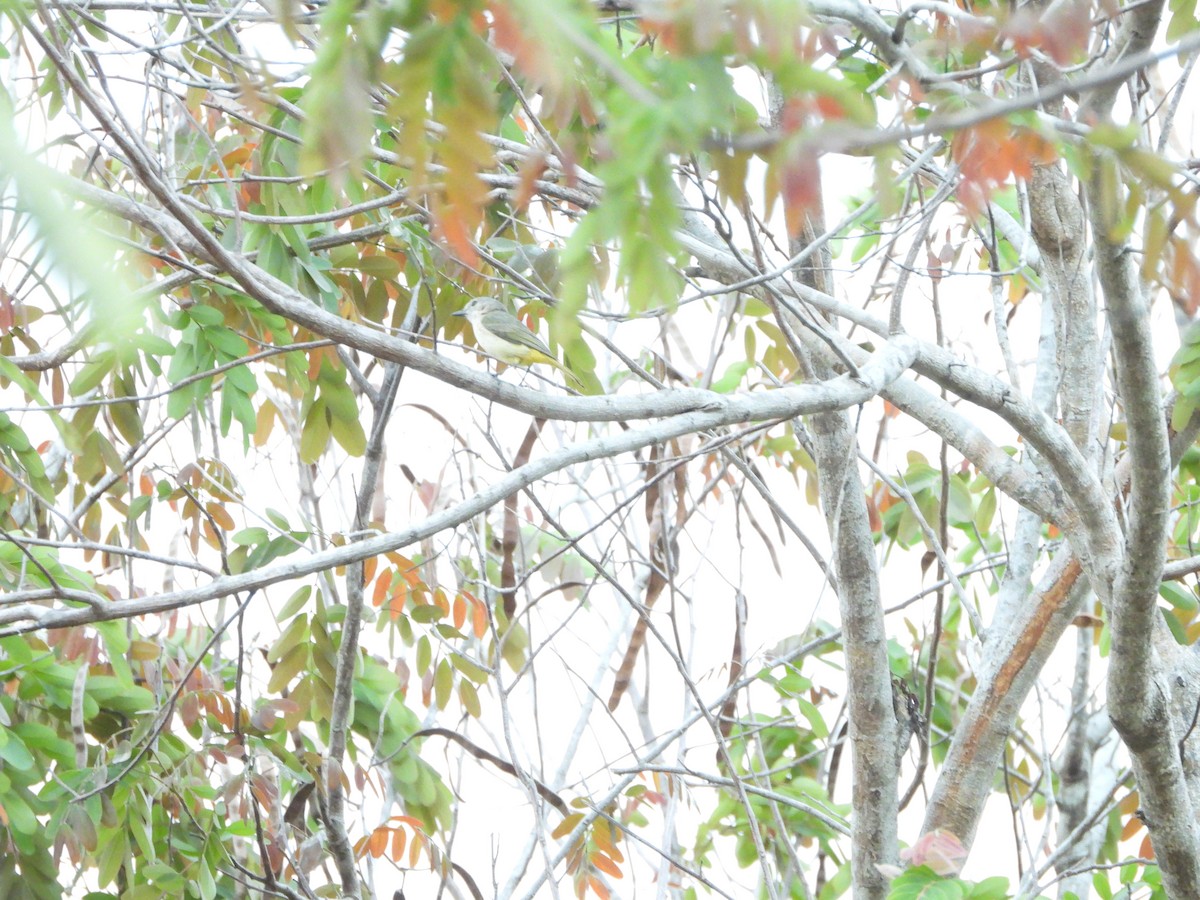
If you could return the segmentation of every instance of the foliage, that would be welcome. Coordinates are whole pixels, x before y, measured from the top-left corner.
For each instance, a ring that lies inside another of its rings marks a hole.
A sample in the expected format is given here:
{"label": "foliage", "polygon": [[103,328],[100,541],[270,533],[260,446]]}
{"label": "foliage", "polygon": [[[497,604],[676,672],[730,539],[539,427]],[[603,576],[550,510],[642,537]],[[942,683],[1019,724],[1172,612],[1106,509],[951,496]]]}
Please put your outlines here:
{"label": "foliage", "polygon": [[[1200,669],[1179,652],[1200,635],[1194,575],[1200,568],[1200,344],[1195,163],[1174,151],[1200,32],[1193,3],[877,4],[741,0],[646,4],[549,0],[426,0],[230,6],[55,2],[1,6],[0,169],[0,894],[7,897],[382,896],[445,890],[502,896],[537,896],[551,881],[581,898],[661,888],[675,896],[1005,898],[1042,892],[1200,896],[1200,838],[1180,820],[1181,797],[1143,779],[1194,765]],[[499,297],[560,356],[578,383],[487,361],[457,310],[481,295]],[[989,794],[1011,809],[1018,867],[958,877]],[[1057,645],[1075,643],[1073,670],[1036,683],[1064,712],[1022,705]],[[899,803],[925,804],[921,831],[897,834]],[[1111,665],[1114,726],[1096,691]],[[1141,689],[1144,722],[1117,693]]]}

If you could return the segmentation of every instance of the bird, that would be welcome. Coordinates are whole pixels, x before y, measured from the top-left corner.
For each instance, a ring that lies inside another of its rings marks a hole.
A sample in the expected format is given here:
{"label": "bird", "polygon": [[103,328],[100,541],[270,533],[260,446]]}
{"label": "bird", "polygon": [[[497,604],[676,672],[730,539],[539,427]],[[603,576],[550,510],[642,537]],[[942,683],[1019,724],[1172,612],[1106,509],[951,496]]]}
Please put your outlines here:
{"label": "bird", "polygon": [[579,379],[557,359],[542,340],[504,307],[501,301],[492,297],[476,297],[452,315],[467,318],[472,325],[477,343],[486,353],[505,363],[526,366],[537,364],[548,364],[562,371],[573,383],[580,384]]}

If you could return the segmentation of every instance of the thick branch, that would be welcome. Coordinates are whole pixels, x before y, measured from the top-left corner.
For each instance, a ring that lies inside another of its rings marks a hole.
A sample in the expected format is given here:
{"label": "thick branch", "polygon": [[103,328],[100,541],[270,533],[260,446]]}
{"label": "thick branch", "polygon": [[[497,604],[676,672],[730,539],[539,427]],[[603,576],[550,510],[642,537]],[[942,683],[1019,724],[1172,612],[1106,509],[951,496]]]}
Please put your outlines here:
{"label": "thick branch", "polygon": [[925,834],[938,828],[950,831],[970,848],[985,803],[993,787],[996,769],[1013,721],[1058,640],[1076,613],[1081,598],[1088,592],[1079,561],[1065,547],[1055,558],[1027,607],[1032,612],[1004,634],[992,636],[995,643],[988,657],[998,661],[995,673],[981,673],[978,685],[959,724],[929,803],[922,830]]}
{"label": "thick branch", "polygon": [[1138,283],[1128,247],[1111,239],[1115,215],[1104,201],[1101,179],[1116,177],[1113,159],[1095,158],[1093,179],[1088,185],[1097,270],[1111,321],[1117,386],[1126,417],[1131,474],[1125,556],[1111,586],[1109,605],[1112,651],[1108,684],[1108,712],[1121,738],[1129,748],[1167,894],[1174,897],[1200,896],[1200,843],[1193,800],[1187,789],[1171,711],[1169,675],[1154,648],[1156,631],[1162,627],[1157,608],[1157,589],[1162,577],[1170,513],[1171,470],[1167,431],[1161,407],[1161,389],[1153,348],[1148,305]]}
{"label": "thick branch", "polygon": [[1029,194],[1032,233],[1043,258],[1044,294],[1055,310],[1057,354],[1063,426],[1086,458],[1093,454],[1097,418],[1094,413],[1098,370],[1095,304],[1089,272],[1085,264],[1084,213],[1067,175],[1058,164],[1034,167]]}
{"label": "thick branch", "polygon": [[837,581],[848,685],[848,716],[853,766],[851,834],[851,865],[855,898],[886,898],[889,882],[878,865],[894,865],[897,857],[897,724],[894,712],[886,633],[874,547],[863,487],[856,466],[856,444],[846,413],[829,413],[812,419],[822,504],[830,534]]}
{"label": "thick branch", "polygon": [[[222,576],[198,588],[117,602],[97,596],[94,607],[75,609],[49,609],[39,605],[25,604],[0,610],[0,636],[45,628],[58,628],[167,611],[252,588],[265,586],[346,565],[401,548],[446,529],[453,528],[502,501],[505,497],[568,465],[632,451],[682,435],[746,421],[764,419],[788,419],[812,413],[835,411],[867,401],[902,373],[916,352],[910,338],[900,336],[859,370],[859,379],[842,376],[823,383],[800,385],[745,400],[768,400],[769,413],[760,417],[756,411],[748,420],[743,402],[713,394],[715,409],[686,413],[652,425],[566,446],[511,472],[456,507],[437,513],[418,525],[312,555],[300,561],[232,576]],[[782,407],[773,399],[787,394],[793,402]]]}
{"label": "thick branch", "polygon": [[[986,668],[980,672],[976,691],[956,729],[956,733],[926,815],[924,831],[944,827],[962,838],[968,847],[989,794],[1004,745],[1019,710],[1040,671],[1075,615],[1079,592],[1084,591],[1083,569],[1073,552],[1065,548],[1058,553],[1039,586],[1013,616],[1008,627],[995,629],[989,640]],[[1193,415],[1185,428],[1171,438],[1172,467],[1200,433],[1200,415]],[[1118,493],[1123,493],[1130,479],[1130,466],[1124,461],[1115,474]]]}

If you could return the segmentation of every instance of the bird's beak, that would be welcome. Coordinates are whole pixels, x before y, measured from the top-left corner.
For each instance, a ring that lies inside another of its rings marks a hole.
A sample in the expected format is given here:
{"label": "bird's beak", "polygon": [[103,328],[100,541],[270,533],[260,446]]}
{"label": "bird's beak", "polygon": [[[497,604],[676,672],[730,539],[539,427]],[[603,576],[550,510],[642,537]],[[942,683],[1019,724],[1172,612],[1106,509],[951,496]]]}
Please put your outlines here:
{"label": "bird's beak", "polygon": [[467,313],[465,308],[454,312],[451,316],[462,317],[466,317]]}

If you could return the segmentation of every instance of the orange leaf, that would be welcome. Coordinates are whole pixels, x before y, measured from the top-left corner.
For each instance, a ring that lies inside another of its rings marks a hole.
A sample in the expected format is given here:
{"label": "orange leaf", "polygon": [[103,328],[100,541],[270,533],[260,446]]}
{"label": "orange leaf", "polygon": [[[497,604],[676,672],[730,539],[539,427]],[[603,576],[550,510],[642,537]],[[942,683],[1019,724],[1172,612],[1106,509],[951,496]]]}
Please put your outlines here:
{"label": "orange leaf", "polygon": [[274,783],[263,775],[255,773],[250,778],[250,789],[257,802],[265,808],[270,809],[277,796],[277,789]]}
{"label": "orange leaf", "polygon": [[232,530],[236,527],[234,521],[222,504],[213,501],[206,504],[206,510],[214,521],[224,530]]}
{"label": "orange leaf", "polygon": [[450,615],[451,610],[449,601],[443,589],[439,588],[434,592],[433,603],[442,611],[444,615]]}
{"label": "orange leaf", "polygon": [[472,606],[472,622],[474,635],[478,638],[482,638],[486,632],[487,624],[487,619],[486,608],[483,603],[468,594],[471,600]]}
{"label": "orange leaf", "polygon": [[472,228],[461,209],[448,204],[435,204],[431,211],[434,217],[434,236],[442,242],[458,260],[468,267],[475,268],[480,264],[472,236]]}
{"label": "orange leaf", "polygon": [[1135,815],[1131,815],[1124,824],[1119,839],[1123,841],[1130,839],[1139,830],[1144,827],[1144,823]]}
{"label": "orange leaf", "polygon": [[1143,840],[1138,853],[1139,857],[1146,859],[1154,859],[1156,858],[1150,835],[1147,833]]}
{"label": "orange leaf", "polygon": [[518,68],[526,75],[544,89],[556,90],[561,84],[564,76],[543,44],[529,38],[532,30],[514,17],[512,5],[508,3],[492,2],[488,5],[492,18],[492,37],[495,45],[513,56]]}
{"label": "orange leaf", "polygon": [[396,554],[393,558],[393,562],[398,566],[403,576],[410,586],[417,587],[421,585],[421,581],[417,572],[417,565],[407,558]]}
{"label": "orange leaf", "polygon": [[252,156],[253,152],[258,145],[254,143],[247,143],[229,152],[222,157],[222,162],[226,168],[231,168],[243,164]]}
{"label": "orange leaf", "polygon": [[372,833],[369,840],[369,851],[372,857],[376,859],[380,858],[388,848],[389,840],[389,830],[384,826],[379,826]]}
{"label": "orange leaf", "polygon": [[390,600],[388,604],[388,614],[393,621],[398,620],[403,613],[404,608],[408,593],[404,584],[401,584],[396,590],[392,592]]}
{"label": "orange leaf", "polygon": [[841,119],[845,117],[845,109],[842,104],[833,97],[822,95],[818,95],[815,99],[815,104],[817,109],[825,119],[830,120]]}
{"label": "orange leaf", "polygon": [[617,848],[614,841],[611,825],[606,819],[598,819],[593,830],[592,838],[597,848],[617,862],[623,861],[623,856]]}
{"label": "orange leaf", "polygon": [[392,573],[392,569],[384,569],[376,580],[374,589],[372,595],[372,605],[378,607],[382,605],[384,599],[388,594],[391,587]]}
{"label": "orange leaf", "polygon": [[548,167],[548,163],[544,154],[533,154],[524,161],[519,170],[519,178],[517,188],[513,193],[511,204],[516,211],[523,211],[536,193],[536,184]]}
{"label": "orange leaf", "polygon": [[590,856],[589,861],[593,867],[615,878],[622,878],[623,874],[617,864],[604,854],[599,852],[595,852]]}
{"label": "orange leaf", "polygon": [[872,533],[880,532],[883,527],[883,522],[873,497],[866,498],[869,523],[869,527]]}
{"label": "orange leaf", "polygon": [[399,822],[409,825],[414,831],[423,832],[425,828],[424,822],[420,819],[416,817],[405,815],[394,815],[387,820],[390,822]]}

